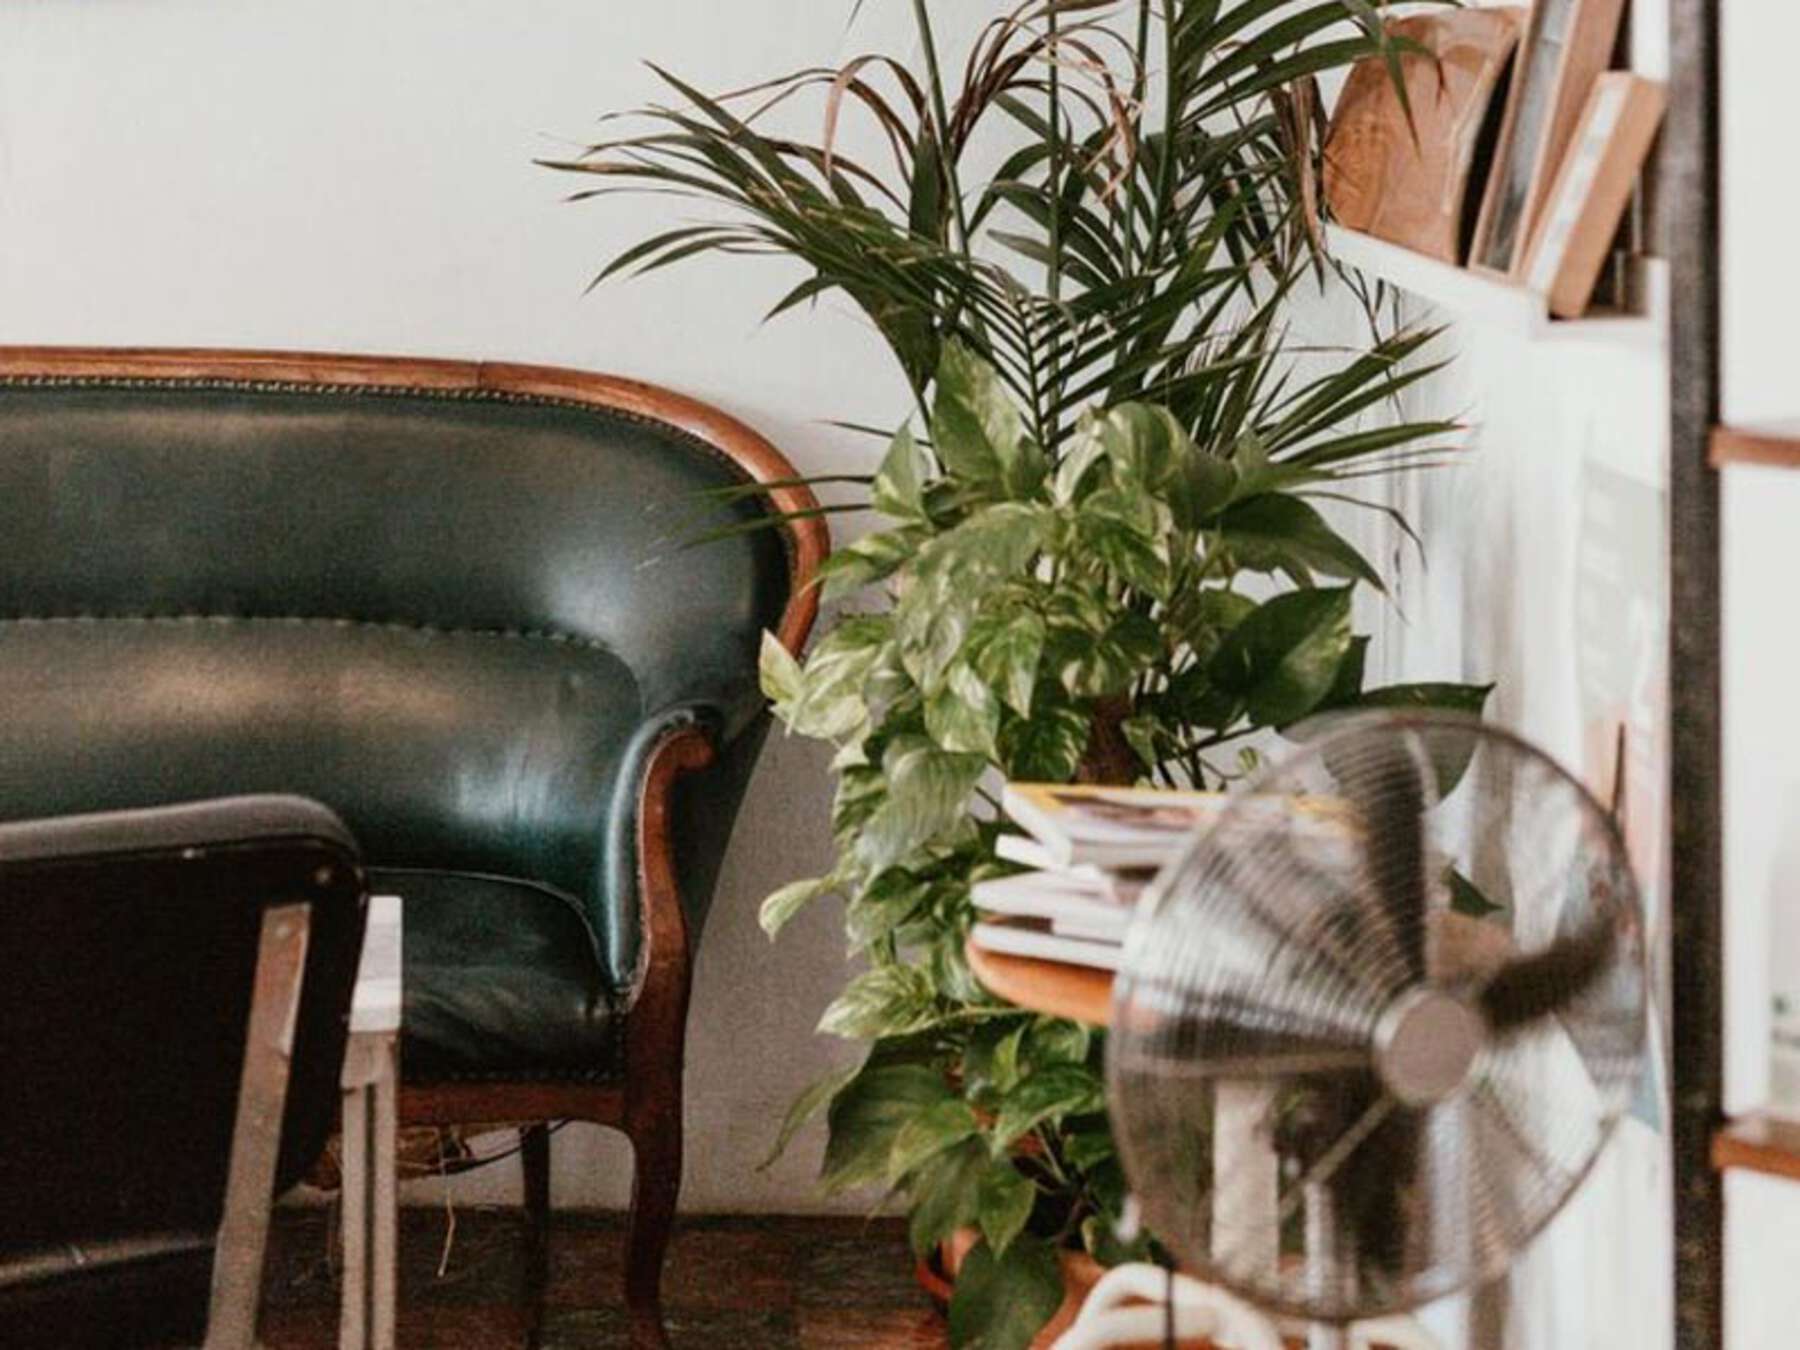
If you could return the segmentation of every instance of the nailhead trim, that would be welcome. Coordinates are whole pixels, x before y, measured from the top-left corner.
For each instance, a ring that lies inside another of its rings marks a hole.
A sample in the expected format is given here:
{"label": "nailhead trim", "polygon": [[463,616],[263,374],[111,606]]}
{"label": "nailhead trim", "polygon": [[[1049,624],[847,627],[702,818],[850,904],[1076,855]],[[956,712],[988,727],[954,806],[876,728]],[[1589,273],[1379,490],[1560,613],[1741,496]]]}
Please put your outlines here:
{"label": "nailhead trim", "polygon": [[330,616],[181,613],[167,614],[0,615],[0,626],[71,626],[116,624],[156,626],[241,625],[263,624],[302,627],[311,626],[398,632],[436,637],[475,638],[554,644],[615,655],[611,647],[596,638],[554,630],[452,627],[402,620],[373,620],[342,616]]}
{"label": "nailhead trim", "polygon": [[[0,376],[0,388],[95,389],[124,389],[145,388],[177,391],[200,389],[228,392],[291,394],[362,398],[413,398],[451,402],[482,402],[553,408],[615,418],[679,438],[690,447],[731,471],[745,485],[754,481],[731,456],[712,443],[680,427],[634,411],[584,401],[486,388],[428,388],[420,386],[307,382],[287,380],[232,379],[220,377],[96,376],[20,374]],[[778,530],[792,585],[798,567],[794,542],[786,529]]]}

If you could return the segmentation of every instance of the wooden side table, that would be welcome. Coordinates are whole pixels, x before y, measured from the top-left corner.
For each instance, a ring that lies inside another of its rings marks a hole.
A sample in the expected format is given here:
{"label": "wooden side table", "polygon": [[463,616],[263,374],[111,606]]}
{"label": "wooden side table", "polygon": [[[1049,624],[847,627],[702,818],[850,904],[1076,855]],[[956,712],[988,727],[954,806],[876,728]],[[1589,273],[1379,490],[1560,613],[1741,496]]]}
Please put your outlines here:
{"label": "wooden side table", "polygon": [[979,982],[994,995],[1023,1009],[1104,1027],[1110,1022],[1113,974],[1109,971],[993,952],[981,947],[971,939],[965,945],[965,958]]}
{"label": "wooden side table", "polygon": [[344,1290],[340,1326],[340,1350],[395,1350],[397,1211],[397,1124],[398,1046],[402,998],[402,906],[399,896],[370,896],[363,949],[353,998],[342,1080]]}

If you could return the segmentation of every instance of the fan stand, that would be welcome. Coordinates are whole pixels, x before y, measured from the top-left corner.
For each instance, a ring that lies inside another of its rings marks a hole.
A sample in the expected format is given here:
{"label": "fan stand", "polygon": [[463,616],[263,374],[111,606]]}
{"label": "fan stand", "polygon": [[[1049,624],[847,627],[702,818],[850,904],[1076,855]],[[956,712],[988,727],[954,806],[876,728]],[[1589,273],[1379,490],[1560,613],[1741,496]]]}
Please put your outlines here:
{"label": "fan stand", "polygon": [[[1159,1342],[1171,1328],[1178,1339],[1206,1336],[1233,1350],[1283,1350],[1286,1344],[1275,1320],[1229,1293],[1188,1276],[1143,1262],[1113,1268],[1090,1292],[1075,1323],[1058,1341],[1054,1350],[1107,1350],[1114,1346]],[[1215,1085],[1214,1118],[1217,1141],[1215,1211],[1229,1215],[1247,1207],[1273,1212],[1276,1206],[1279,1161],[1261,1126],[1272,1090],[1259,1082],[1221,1080]],[[1352,1325],[1313,1322],[1307,1325],[1307,1350],[1363,1350],[1377,1343],[1395,1350],[1441,1350],[1437,1340],[1410,1318],[1389,1317]],[[1319,1285],[1344,1258],[1333,1213],[1335,1202],[1328,1186],[1315,1181],[1302,1187],[1309,1275]],[[1259,1255],[1273,1269],[1279,1253],[1272,1247]],[[1273,1222],[1253,1230],[1276,1232]]]}
{"label": "fan stand", "polygon": [[[1316,1294],[1323,1294],[1321,1287],[1329,1278],[1332,1270],[1339,1267],[1344,1256],[1338,1238],[1334,1201],[1328,1186],[1320,1182],[1311,1182],[1303,1185],[1303,1199],[1308,1278]],[[1307,1350],[1350,1350],[1350,1332],[1347,1326],[1315,1321],[1309,1326]]]}

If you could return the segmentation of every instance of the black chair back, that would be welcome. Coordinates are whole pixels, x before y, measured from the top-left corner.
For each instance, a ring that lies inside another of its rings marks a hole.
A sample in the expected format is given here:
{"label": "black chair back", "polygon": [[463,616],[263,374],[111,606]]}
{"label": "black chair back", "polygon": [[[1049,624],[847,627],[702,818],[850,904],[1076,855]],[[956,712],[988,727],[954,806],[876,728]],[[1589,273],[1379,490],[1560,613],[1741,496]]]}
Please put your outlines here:
{"label": "black chair back", "polygon": [[197,1338],[204,1325],[213,1236],[220,1223],[264,912],[274,906],[306,905],[309,928],[277,1173],[277,1189],[289,1187],[315,1161],[335,1120],[349,1008],[361,940],[365,887],[356,845],[331,811],[300,798],[255,797],[0,826],[0,1343],[49,1346],[142,1345]]}

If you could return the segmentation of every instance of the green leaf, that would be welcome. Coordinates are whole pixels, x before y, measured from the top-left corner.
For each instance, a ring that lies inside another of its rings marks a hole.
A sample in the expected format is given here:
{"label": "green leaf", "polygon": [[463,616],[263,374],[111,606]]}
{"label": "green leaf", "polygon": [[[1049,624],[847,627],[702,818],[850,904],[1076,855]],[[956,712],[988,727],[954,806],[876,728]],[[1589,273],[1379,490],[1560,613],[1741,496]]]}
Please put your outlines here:
{"label": "green leaf", "polygon": [[1476,685],[1443,682],[1393,685],[1365,691],[1358,701],[1361,706],[1411,710],[1439,710],[1479,717],[1483,713],[1487,700],[1496,686],[1492,684]]}
{"label": "green leaf", "polygon": [[906,964],[880,965],[856,977],[822,1014],[816,1031],[849,1039],[868,1039],[909,1034],[931,1024],[937,1017],[936,993],[927,974]]}
{"label": "green leaf", "polygon": [[1075,433],[1064,446],[1053,481],[1052,497],[1060,505],[1072,505],[1080,498],[1083,485],[1088,481],[1091,471],[1106,458],[1106,444],[1100,433],[1100,414],[1091,412],[1084,415]]}
{"label": "green leaf", "polygon": [[1093,1043],[1093,1030],[1082,1023],[1060,1018],[1041,1017],[1034,1020],[1027,1035],[1026,1056],[1035,1065],[1054,1063],[1086,1064]]}
{"label": "green leaf", "polygon": [[995,1020],[985,1024],[972,1033],[964,1052],[963,1073],[965,1092],[970,1098],[979,1101],[1010,1090],[1018,1082],[1020,1045],[1030,1023],[1023,1020],[1010,1027],[1005,1021]]}
{"label": "green leaf", "polygon": [[905,1124],[923,1111],[953,1096],[941,1069],[926,1064],[899,1063],[865,1067],[831,1099],[828,1115],[829,1136],[820,1178],[827,1189],[834,1192],[883,1180],[895,1137]]}
{"label": "green leaf", "polygon": [[1232,499],[1238,490],[1238,473],[1232,463],[1191,444],[1180,460],[1167,491],[1169,504],[1176,524],[1184,530],[1198,530]]}
{"label": "green leaf", "polygon": [[1042,449],[1029,434],[1022,415],[995,368],[960,342],[945,343],[939,365],[932,414],[932,442],[946,473],[979,488],[999,490],[1012,499],[1023,500],[1037,493],[1050,467]]}
{"label": "green leaf", "polygon": [[945,199],[943,161],[935,130],[927,125],[919,136],[915,149],[909,208],[909,227],[913,235],[940,242],[945,236]]}
{"label": "green leaf", "polygon": [[887,780],[880,767],[852,766],[840,771],[832,809],[832,828],[834,838],[841,846],[861,830],[866,823],[887,802]]}
{"label": "green leaf", "polygon": [[888,1159],[886,1178],[890,1186],[898,1182],[927,1160],[977,1133],[978,1123],[972,1110],[964,1100],[952,1098],[938,1103],[914,1116],[896,1134]]}
{"label": "green leaf", "polygon": [[1045,1240],[1023,1234],[1002,1254],[996,1255],[986,1243],[977,1244],[967,1255],[958,1273],[949,1312],[949,1329],[951,1350],[1026,1350],[1045,1325],[1054,1317],[1064,1298],[1060,1267],[1055,1251]]}
{"label": "green leaf", "polygon": [[1033,1071],[1003,1102],[996,1118],[993,1137],[995,1147],[1003,1149],[1040,1124],[1070,1114],[1082,1114],[1102,1109],[1104,1098],[1100,1081],[1092,1071],[1079,1064],[1059,1063]]}
{"label": "green leaf", "polygon": [[1450,892],[1450,908],[1454,913],[1477,919],[1481,919],[1495,913],[1503,912],[1505,907],[1492,901],[1461,872],[1453,867],[1447,870],[1444,880]]}
{"label": "green leaf", "polygon": [[1355,705],[1361,699],[1366,671],[1367,656],[1371,641],[1369,637],[1361,635],[1354,637],[1334,679],[1332,688],[1320,705],[1320,709],[1338,709]]}
{"label": "green leaf", "polygon": [[1008,721],[999,735],[999,757],[1008,777],[1021,781],[1065,782],[1074,776],[1090,737],[1090,718],[1082,708],[1059,699],[1040,697],[1031,718]]}
{"label": "green leaf", "polygon": [[846,929],[853,952],[862,951],[909,919],[932,894],[933,882],[903,868],[891,868],[882,872],[860,894],[853,897],[846,909]]}
{"label": "green leaf", "polygon": [[960,662],[950,668],[941,687],[926,698],[925,723],[928,734],[945,750],[991,757],[995,754],[995,740],[1000,720],[1000,703],[986,682],[968,664]]}
{"label": "green leaf", "polygon": [[1386,589],[1378,573],[1356,549],[1325,521],[1319,512],[1299,497],[1278,493],[1266,493],[1232,505],[1218,518],[1218,539],[1242,569],[1264,573],[1282,571],[1304,583],[1313,571],[1337,578],[1364,581],[1382,591]]}
{"label": "green leaf", "polygon": [[1256,609],[1256,602],[1234,591],[1218,587],[1189,586],[1183,589],[1171,603],[1166,620],[1168,625],[1202,662],[1209,660],[1226,635],[1235,628]]}
{"label": "green leaf", "polygon": [[1108,627],[1096,637],[1082,630],[1052,629],[1047,651],[1054,671],[1069,694],[1075,697],[1103,697],[1124,692],[1141,673],[1157,664],[1164,652],[1162,627],[1147,616],[1131,609],[1118,612]]}
{"label": "green leaf", "polygon": [[926,471],[923,454],[918,447],[910,427],[902,429],[894,438],[873,483],[871,501],[874,509],[890,517],[907,521],[923,521],[926,517],[922,487]]}
{"label": "green leaf", "polygon": [[1035,1206],[1037,1188],[1008,1157],[992,1163],[983,1174],[978,1195],[979,1224],[988,1247],[996,1254],[1003,1254],[1025,1228]]}
{"label": "green leaf", "polygon": [[1161,488],[1171,474],[1178,457],[1178,448],[1188,441],[1187,433],[1163,407],[1134,402],[1118,405],[1100,416],[1096,429],[1118,481],[1153,491]]}
{"label": "green leaf", "polygon": [[1072,1131],[1064,1137],[1063,1146],[1064,1157],[1069,1164],[1081,1170],[1089,1170],[1117,1156],[1116,1144],[1109,1128],[1103,1125],[1096,1129]]}
{"label": "green leaf", "polygon": [[993,367],[978,358],[963,343],[954,341],[944,344],[937,373],[936,392],[932,414],[932,436],[934,448],[947,473],[976,484],[999,483],[1008,457],[1016,454],[1018,443],[1025,438],[1024,422]]}
{"label": "green leaf", "polygon": [[895,619],[907,668],[925,691],[933,691],[949,667],[960,655],[980,606],[994,588],[1009,585],[1026,573],[1036,559],[1051,517],[1046,508],[1018,503],[1004,503],[982,509],[923,547],[909,570],[910,583],[896,607]]}
{"label": "green leaf", "polygon": [[1150,713],[1140,713],[1125,719],[1121,725],[1121,730],[1127,742],[1145,766],[1154,766],[1162,760],[1164,747],[1169,743],[1170,733],[1160,718]]}
{"label": "green leaf", "polygon": [[957,1229],[979,1221],[979,1190],[981,1178],[991,1163],[988,1147],[978,1138],[968,1138],[926,1161],[910,1178],[907,1187],[912,1206],[908,1229],[913,1252],[921,1258]]}
{"label": "green leaf", "polygon": [[852,1067],[822,1077],[803,1090],[791,1104],[769,1153],[758,1166],[757,1171],[766,1170],[783,1156],[797,1134],[808,1122],[829,1105],[840,1091],[857,1076],[859,1069]]}
{"label": "green leaf", "polygon": [[800,688],[784,709],[787,723],[796,732],[819,739],[835,740],[848,735],[867,722],[868,710],[861,694],[865,680],[887,654],[892,635],[892,621],[885,615],[855,615],[843,620],[816,645],[804,667]]}
{"label": "green leaf", "polygon": [[901,862],[909,853],[965,818],[969,796],[988,764],[981,756],[944,751],[923,736],[897,737],[885,750],[882,769],[887,785],[887,799],[866,819],[854,845],[858,859],[870,870],[879,870]]}
{"label": "green leaf", "polygon": [[1161,547],[1154,510],[1148,497],[1134,498],[1120,489],[1103,489],[1090,494],[1082,504],[1077,519],[1077,547],[1097,558],[1123,582],[1160,599],[1167,597],[1170,577],[1169,560]]}
{"label": "green leaf", "polygon": [[1240,696],[1214,686],[1207,666],[1194,666],[1182,671],[1172,679],[1167,689],[1156,698],[1156,706],[1167,710],[1167,721],[1184,726],[1208,728],[1222,731],[1235,722],[1241,712],[1242,702]]}
{"label": "green leaf", "polygon": [[1251,718],[1259,724],[1281,726],[1301,719],[1318,706],[1329,692],[1351,643],[1350,621],[1351,589],[1347,587],[1300,590],[1266,602],[1234,629],[1208,664],[1212,684],[1242,700]]}
{"label": "green leaf", "polygon": [[778,712],[800,695],[804,678],[799,663],[772,632],[765,631],[762,638],[759,660],[759,674],[762,692],[775,703]]}
{"label": "green leaf", "polygon": [[1022,609],[1008,615],[979,619],[971,626],[967,640],[968,659],[979,677],[999,693],[1002,700],[1022,717],[1031,717],[1033,696],[1046,640],[1046,625],[1041,615],[1030,609]]}
{"label": "green leaf", "polygon": [[821,566],[818,573],[823,589],[823,598],[830,600],[852,593],[887,578],[916,556],[920,542],[920,532],[907,530],[895,530],[868,534],[833,552]]}
{"label": "green leaf", "polygon": [[770,938],[776,937],[786,925],[813,900],[836,889],[839,882],[834,875],[820,878],[798,880],[782,887],[765,899],[759,909],[759,925]]}

